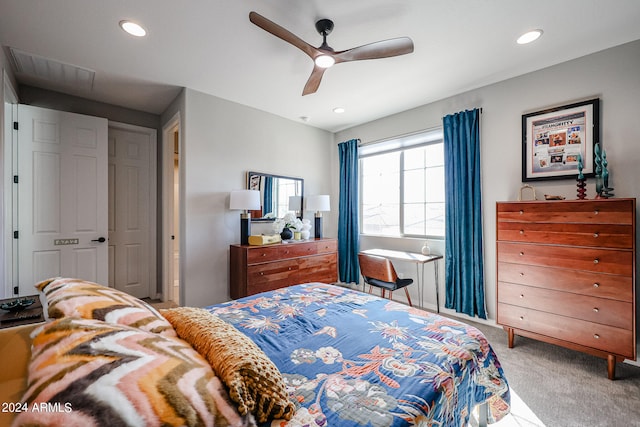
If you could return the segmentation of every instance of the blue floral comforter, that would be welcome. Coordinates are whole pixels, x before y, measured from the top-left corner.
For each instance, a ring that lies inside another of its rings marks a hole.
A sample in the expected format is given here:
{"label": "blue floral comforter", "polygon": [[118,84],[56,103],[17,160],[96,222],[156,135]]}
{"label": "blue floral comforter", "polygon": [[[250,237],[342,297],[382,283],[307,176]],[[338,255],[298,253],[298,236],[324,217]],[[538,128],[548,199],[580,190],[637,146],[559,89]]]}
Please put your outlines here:
{"label": "blue floral comforter", "polygon": [[270,425],[279,427],[332,426],[346,427],[357,426],[387,427],[398,426],[466,426],[474,406],[486,401],[489,405],[489,422],[496,421],[509,412],[509,388],[497,358],[483,334],[476,328],[447,318],[361,292],[326,284],[312,283],[280,289],[213,306],[208,309],[246,334],[272,359],[283,375],[291,396],[300,407],[290,422],[275,421]]}

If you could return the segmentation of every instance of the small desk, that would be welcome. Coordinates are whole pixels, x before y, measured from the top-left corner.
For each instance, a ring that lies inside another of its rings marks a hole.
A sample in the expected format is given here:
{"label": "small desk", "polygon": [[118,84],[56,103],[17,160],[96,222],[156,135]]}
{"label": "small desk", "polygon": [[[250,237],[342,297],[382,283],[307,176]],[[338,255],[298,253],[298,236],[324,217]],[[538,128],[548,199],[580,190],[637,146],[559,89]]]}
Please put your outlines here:
{"label": "small desk", "polygon": [[[414,263],[416,264],[418,291],[418,295],[420,302],[420,307],[423,308],[424,282],[424,265],[430,262],[434,262],[434,268],[436,297],[437,311],[439,314],[439,283],[438,262],[435,262],[444,256],[435,254],[425,255],[418,253],[381,249],[368,249],[361,252],[366,254],[383,257],[388,259]],[[422,269],[420,272],[420,266]]]}

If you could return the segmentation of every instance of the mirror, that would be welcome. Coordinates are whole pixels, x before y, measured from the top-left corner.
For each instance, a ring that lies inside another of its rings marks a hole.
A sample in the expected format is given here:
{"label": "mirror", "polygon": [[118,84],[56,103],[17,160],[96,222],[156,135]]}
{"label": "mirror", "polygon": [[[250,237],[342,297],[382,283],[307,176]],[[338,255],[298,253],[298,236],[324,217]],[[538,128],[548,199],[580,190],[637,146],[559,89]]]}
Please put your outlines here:
{"label": "mirror", "polygon": [[302,218],[303,189],[304,181],[302,178],[290,177],[251,171],[247,173],[247,189],[255,190],[259,190],[261,194],[261,210],[250,211],[252,221],[272,221],[276,218],[282,218],[287,212],[294,212],[298,218]]}

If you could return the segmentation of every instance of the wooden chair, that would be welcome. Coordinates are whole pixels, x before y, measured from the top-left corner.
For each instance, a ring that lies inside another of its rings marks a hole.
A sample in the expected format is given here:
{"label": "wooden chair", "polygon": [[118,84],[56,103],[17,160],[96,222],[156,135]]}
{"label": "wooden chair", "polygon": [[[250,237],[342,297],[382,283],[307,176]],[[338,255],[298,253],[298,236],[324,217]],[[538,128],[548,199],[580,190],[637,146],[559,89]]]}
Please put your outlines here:
{"label": "wooden chair", "polygon": [[383,257],[359,253],[358,255],[361,273],[364,279],[365,284],[369,284],[369,293],[371,293],[373,286],[380,288],[382,292],[382,296],[384,299],[387,291],[389,291],[389,299],[393,299],[392,296],[393,291],[404,288],[409,305],[412,306],[412,304],[407,286],[413,283],[413,279],[408,278],[404,279],[398,278],[397,274],[390,260]]}

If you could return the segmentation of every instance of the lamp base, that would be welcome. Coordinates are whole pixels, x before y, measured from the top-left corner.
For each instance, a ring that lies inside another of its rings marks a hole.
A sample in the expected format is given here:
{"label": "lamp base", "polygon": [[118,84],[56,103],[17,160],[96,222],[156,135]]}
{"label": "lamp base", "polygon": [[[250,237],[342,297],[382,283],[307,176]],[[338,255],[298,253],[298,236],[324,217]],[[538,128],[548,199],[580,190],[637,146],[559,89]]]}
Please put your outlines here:
{"label": "lamp base", "polygon": [[251,217],[250,213],[242,213],[240,221],[240,240],[242,245],[249,245],[249,239],[251,224]]}
{"label": "lamp base", "polygon": [[317,212],[315,216],[314,230],[315,234],[315,238],[320,239],[318,238],[322,238],[322,218],[321,213]]}

